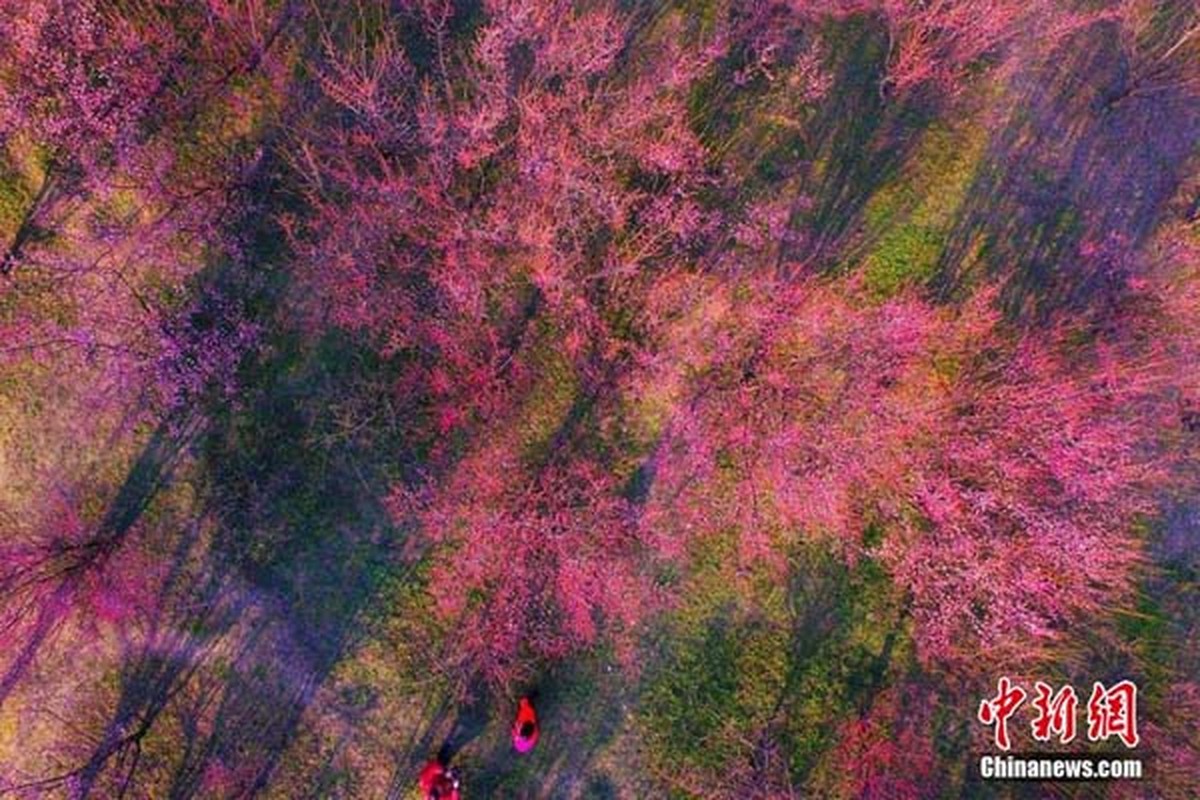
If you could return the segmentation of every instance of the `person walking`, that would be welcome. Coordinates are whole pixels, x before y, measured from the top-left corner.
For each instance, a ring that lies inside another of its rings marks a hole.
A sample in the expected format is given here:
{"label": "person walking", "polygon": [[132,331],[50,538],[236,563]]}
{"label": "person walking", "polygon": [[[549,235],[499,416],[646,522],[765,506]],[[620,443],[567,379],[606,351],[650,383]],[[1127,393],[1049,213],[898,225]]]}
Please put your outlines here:
{"label": "person walking", "polygon": [[425,800],[461,800],[460,787],[460,780],[456,770],[448,765],[440,757],[432,759],[426,763],[420,774],[418,783]]}
{"label": "person walking", "polygon": [[529,697],[521,697],[518,704],[517,713],[513,723],[512,732],[513,745],[518,753],[525,754],[531,751],[536,746],[539,736],[539,729],[536,711]]}

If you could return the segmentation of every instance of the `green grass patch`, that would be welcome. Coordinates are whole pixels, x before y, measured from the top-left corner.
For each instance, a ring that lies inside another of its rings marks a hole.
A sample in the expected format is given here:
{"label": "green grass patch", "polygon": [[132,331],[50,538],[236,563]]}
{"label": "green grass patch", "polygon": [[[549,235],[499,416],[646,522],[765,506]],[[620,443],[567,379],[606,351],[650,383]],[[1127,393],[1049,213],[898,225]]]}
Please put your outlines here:
{"label": "green grass patch", "polygon": [[531,356],[531,372],[538,377],[520,411],[517,425],[521,450],[530,462],[539,463],[547,459],[556,436],[567,420],[579,397],[579,379],[571,362],[558,347],[560,336],[548,326],[542,324],[538,342],[534,344]]}
{"label": "green grass patch", "polygon": [[5,247],[18,228],[21,220],[32,199],[32,195],[22,177],[5,164],[0,164],[0,239]]}
{"label": "green grass patch", "polygon": [[866,236],[872,245],[863,262],[864,276],[869,293],[880,300],[892,296],[905,287],[926,282],[932,277],[957,212],[965,197],[986,142],[986,129],[973,122],[954,128],[936,122],[925,131],[915,154],[896,179],[879,190],[868,203],[864,215]]}
{"label": "green grass patch", "polygon": [[639,721],[647,742],[649,759],[664,775],[676,770],[719,783],[721,775],[752,756],[753,744],[769,730],[769,738],[785,747],[797,782],[814,773],[835,741],[839,724],[857,714],[912,661],[911,639],[900,601],[886,572],[872,559],[863,559],[849,568],[817,544],[803,545],[793,560],[791,581],[729,580],[727,565],[732,562],[732,537],[717,536],[696,550],[684,604],[647,648],[663,655],[645,679]]}

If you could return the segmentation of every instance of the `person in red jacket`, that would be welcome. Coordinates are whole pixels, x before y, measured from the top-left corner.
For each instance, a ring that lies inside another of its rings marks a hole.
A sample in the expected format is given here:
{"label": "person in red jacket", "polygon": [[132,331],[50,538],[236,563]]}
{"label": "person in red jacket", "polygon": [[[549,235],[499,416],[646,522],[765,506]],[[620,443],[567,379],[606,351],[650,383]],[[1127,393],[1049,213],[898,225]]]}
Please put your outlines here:
{"label": "person in red jacket", "polygon": [[461,800],[460,791],[460,781],[456,771],[439,759],[435,758],[426,763],[419,776],[419,786],[423,793],[425,800]]}
{"label": "person in red jacket", "polygon": [[517,752],[523,754],[530,752],[535,746],[538,740],[539,734],[537,715],[532,703],[528,697],[521,697],[518,704],[517,714],[513,724],[512,733],[513,745]]}

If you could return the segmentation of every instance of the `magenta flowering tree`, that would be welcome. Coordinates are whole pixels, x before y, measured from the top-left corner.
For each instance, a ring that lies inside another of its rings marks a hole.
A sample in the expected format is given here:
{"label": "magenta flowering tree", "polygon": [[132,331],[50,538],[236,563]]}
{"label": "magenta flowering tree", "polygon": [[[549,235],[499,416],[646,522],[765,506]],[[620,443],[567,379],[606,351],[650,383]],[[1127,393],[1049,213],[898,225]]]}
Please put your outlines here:
{"label": "magenta flowering tree", "polygon": [[[1138,1],[1082,6],[1008,0],[762,0],[697,4],[546,0],[430,0],[130,2],[11,0],[0,25],[0,435],[19,457],[0,459],[0,521],[0,704],[18,699],[46,646],[68,629],[141,661],[88,712],[106,731],[61,749],[65,771],[27,785],[85,795],[108,790],[236,795],[353,767],[351,792],[372,793],[370,767],[386,749],[394,795],[410,756],[373,740],[416,686],[502,696],[537,682],[583,651],[611,656],[629,671],[610,678],[630,698],[665,665],[686,677],[647,703],[648,716],[687,712],[677,732],[655,727],[652,747],[709,748],[702,758],[647,758],[652,778],[698,796],[785,796],[799,779],[813,795],[919,798],[944,768],[928,706],[1011,664],[1047,665],[1078,622],[1105,620],[1134,600],[1148,554],[1139,525],[1189,472],[1200,422],[1193,197],[1169,232],[1152,230],[1158,201],[1107,200],[1158,169],[1148,150],[1125,181],[1096,177],[1109,160],[1080,130],[1122,143],[1126,115],[1193,92],[1194,9]],[[1114,110],[1108,84],[1075,90],[1081,51],[1098,42],[1119,58],[1113,85],[1140,99]],[[1016,285],[1040,299],[1038,320],[1005,318],[999,299]],[[228,591],[228,627],[180,606]],[[937,300],[922,282],[935,269],[962,282]],[[1194,189],[1173,167],[1152,194]],[[160,658],[140,624],[179,644]],[[1177,721],[1161,717],[1171,747],[1187,749]],[[990,127],[1029,96],[1009,134]],[[1168,695],[1189,709],[1195,688],[1179,680]],[[193,483],[154,505],[180,473]]]}
{"label": "magenta flowering tree", "polygon": [[[1006,347],[1004,362],[990,364],[978,357],[953,394],[942,428],[943,445],[923,461],[924,474],[913,498],[921,516],[906,528],[910,551],[894,559],[898,577],[913,590],[915,616],[922,628],[926,655],[963,663],[983,652],[1002,660],[1049,645],[1071,622],[1127,599],[1140,557],[1131,532],[1139,514],[1152,513],[1156,488],[1168,478],[1169,458],[1154,446],[1165,421],[1166,396],[1176,368],[1154,345],[1101,342],[1092,353],[1071,353],[1067,332],[1035,341],[1029,335]],[[965,353],[987,352],[985,342],[968,338]]]}
{"label": "magenta flowering tree", "polygon": [[[911,298],[858,307],[817,284],[767,285],[746,296],[709,334],[711,364],[689,390],[653,460],[656,479],[644,523],[668,553],[687,551],[672,539],[736,529],[742,560],[784,567],[783,557],[798,540],[826,540],[852,562],[865,556],[880,560],[909,599],[919,654],[929,666],[983,665],[1050,644],[1065,624],[1127,596],[1139,557],[1129,531],[1137,515],[1153,508],[1153,489],[1166,479],[1167,461],[1154,445],[1169,407],[1167,390],[1178,368],[1159,349],[1131,337],[1074,350],[1068,330],[1048,337],[1009,331],[984,298],[955,311],[932,308]],[[867,530],[881,525],[882,541],[869,541]]]}
{"label": "magenta flowering tree", "polygon": [[484,681],[496,689],[529,679],[536,664],[560,658],[598,642],[601,628],[610,636],[630,633],[651,601],[645,579],[636,569],[639,542],[631,511],[610,475],[581,459],[557,468],[553,465],[533,476],[500,447],[488,447],[462,461],[448,485],[437,488],[428,499],[398,498],[397,511],[414,513],[435,549],[429,587],[437,610],[451,626],[450,642],[439,661],[451,674]]}
{"label": "magenta flowering tree", "polygon": [[936,766],[934,743],[927,728],[931,709],[935,707],[933,699],[910,687],[899,687],[883,692],[868,713],[844,723],[838,737],[834,762],[838,773],[834,779],[835,791],[859,798],[909,800],[928,797]]}
{"label": "magenta flowering tree", "polygon": [[4,358],[75,351],[80,358],[107,362],[111,380],[126,385],[156,359],[160,319],[187,290],[186,280],[207,262],[227,257],[234,246],[223,233],[242,200],[240,190],[260,157],[245,131],[250,115],[266,112],[281,84],[287,46],[279,40],[295,13],[289,4],[275,12],[259,4],[210,3],[128,7],[77,0],[65,2],[19,1],[5,11],[0,51],[5,67],[0,86],[0,151],[20,199],[17,218],[4,227],[0,268],[6,323],[21,334],[6,341]]}
{"label": "magenta flowering tree", "polygon": [[432,415],[443,432],[496,412],[503,404],[505,384],[521,373],[523,332],[534,315],[555,319],[574,331],[566,344],[572,357],[584,361],[591,344],[609,337],[600,302],[695,236],[702,216],[691,196],[700,166],[697,145],[686,125],[683,90],[704,59],[678,51],[665,51],[644,65],[622,65],[617,58],[629,34],[617,13],[603,7],[587,13],[529,3],[488,4],[489,21],[467,43],[446,38],[454,16],[447,5],[416,5],[409,11],[437,52],[431,63],[417,70],[387,31],[369,47],[328,41],[322,87],[342,125],[321,127],[297,148],[297,167],[309,177],[311,217],[297,241],[332,323],[368,332],[385,351],[412,360],[411,382],[429,391]]}
{"label": "magenta flowering tree", "polygon": [[[399,367],[395,389],[411,435],[430,456],[418,480],[396,491],[396,517],[419,523],[435,560],[431,587],[438,606],[457,628],[455,666],[473,665],[495,685],[526,673],[532,662],[593,641],[601,618],[629,628],[637,618],[645,551],[680,559],[704,532],[737,529],[741,560],[782,568],[798,538],[827,540],[848,559],[878,558],[908,596],[922,658],[930,665],[954,664],[983,647],[997,654],[1048,643],[1067,621],[1121,597],[1138,558],[1125,533],[1158,482],[1153,445],[1172,362],[1140,339],[1133,316],[1103,335],[1093,350],[1070,345],[1097,333],[1086,326],[1033,334],[1010,329],[984,298],[950,310],[907,294],[879,305],[859,297],[854,283],[769,280],[755,275],[792,231],[797,200],[766,198],[737,210],[707,206],[703,198],[736,192],[689,122],[689,102],[712,75],[769,90],[786,70],[805,102],[819,102],[837,89],[823,67],[816,21],[866,14],[888,31],[885,88],[953,93],[989,61],[1042,58],[1072,33],[1109,16],[1026,4],[992,2],[765,4],[717,13],[719,22],[698,33],[667,13],[649,23],[607,5],[580,8],[524,2],[488,3],[474,28],[451,3],[412,3],[376,31],[328,24],[320,30],[322,108],[296,130],[290,160],[305,184],[306,211],[286,221],[304,270],[304,306],[314,331],[329,323],[370,340]],[[652,387],[666,405],[657,442],[645,453],[646,503],[631,502],[627,475],[608,463],[587,425]],[[655,305],[681,278],[712,267],[708,302],[682,312],[715,315],[686,337],[678,332],[680,308]],[[569,385],[545,454],[524,437],[547,383],[547,348],[563,356],[550,380]],[[1114,303],[1129,284],[1128,265],[1113,263]],[[628,59],[642,36],[662,47]],[[588,547],[587,519],[608,547]],[[885,530],[882,542],[863,542],[869,526]],[[1027,33],[1036,28],[1049,34],[1035,47]]]}
{"label": "magenta flowering tree", "polygon": [[[244,213],[245,185],[262,160],[247,120],[275,103],[286,46],[278,41],[293,10],[220,2],[159,5],[20,0],[6,5],[0,25],[0,152],[5,190],[18,200],[3,223],[0,262],[0,368],[22,377],[5,396],[6,409],[24,409],[29,431],[42,426],[71,445],[39,452],[39,439],[18,440],[28,458],[12,485],[44,494],[46,502],[32,512],[7,493],[0,501],[0,512],[14,520],[0,543],[0,593],[6,601],[0,624],[0,700],[7,697],[46,644],[69,625],[126,628],[147,614],[162,565],[153,562],[154,547],[125,546],[147,528],[139,518],[170,478],[181,454],[194,440],[208,391],[230,400],[235,369],[258,332],[226,286],[212,286],[208,275],[246,270],[237,238],[229,233],[235,213]],[[55,400],[40,416],[32,413],[38,394]]]}
{"label": "magenta flowering tree", "polygon": [[[395,31],[385,30],[369,44],[326,35],[321,86],[339,125],[318,125],[299,141],[293,161],[308,183],[309,219],[293,223],[293,239],[319,301],[312,318],[365,334],[401,366],[396,396],[411,412],[413,436],[425,442],[432,457],[421,486],[402,489],[401,516],[414,510],[438,556],[432,580],[438,606],[456,626],[454,663],[498,686],[528,671],[531,663],[595,641],[600,618],[629,621],[643,593],[634,589],[633,528],[619,482],[580,443],[587,410],[607,404],[613,377],[636,349],[636,330],[626,329],[642,285],[676,268],[673,261],[702,235],[704,215],[694,196],[705,179],[700,146],[686,122],[689,83],[716,57],[712,47],[686,45],[683,37],[662,37],[671,44],[650,57],[626,62],[621,55],[637,34],[626,15],[605,3],[584,11],[565,4],[485,3],[486,20],[467,40],[455,33],[460,22],[447,4],[413,4],[407,13],[434,53],[426,64],[413,64],[398,45]],[[578,387],[575,407],[547,434],[552,452],[544,457],[521,452],[521,429],[551,350],[561,356],[560,377]]]}
{"label": "magenta flowering tree", "polygon": [[[287,5],[276,19],[259,4],[243,7],[217,0],[208,3],[124,8],[82,0],[51,2],[21,0],[11,5],[3,20],[5,79],[0,86],[0,142],[31,166],[32,195],[5,250],[1,268],[6,276],[27,260],[49,267],[69,256],[64,247],[52,255],[44,245],[100,205],[117,200],[133,208],[93,216],[88,227],[99,245],[85,254],[98,261],[104,257],[104,245],[116,249],[121,234],[137,223],[143,236],[159,227],[195,229],[202,207],[214,208],[229,176],[228,154],[219,149],[232,143],[198,138],[193,153],[178,146],[178,136],[195,123],[246,112],[252,98],[234,92],[235,79],[273,73],[267,54],[293,13]],[[204,157],[204,177],[188,160]]]}

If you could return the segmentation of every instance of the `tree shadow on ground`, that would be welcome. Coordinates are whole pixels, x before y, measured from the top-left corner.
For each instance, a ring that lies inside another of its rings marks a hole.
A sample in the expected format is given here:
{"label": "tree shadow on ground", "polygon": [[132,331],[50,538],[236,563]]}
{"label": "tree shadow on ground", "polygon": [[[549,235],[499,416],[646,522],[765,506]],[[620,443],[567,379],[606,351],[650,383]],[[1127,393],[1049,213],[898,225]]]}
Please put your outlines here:
{"label": "tree shadow on ground", "polygon": [[830,66],[833,81],[826,94],[837,101],[821,103],[807,133],[812,165],[792,212],[792,226],[800,233],[780,254],[780,264],[795,262],[824,271],[843,261],[871,195],[893,178],[912,152],[936,110],[935,99],[930,92],[916,91],[890,96],[881,90],[886,68],[888,38],[882,22],[872,17],[861,16],[848,19],[830,34],[836,44],[830,48],[842,56]]}
{"label": "tree shadow on ground", "polygon": [[1013,113],[1006,126],[994,136],[939,263],[938,290],[943,297],[964,296],[979,279],[1001,281],[1003,307],[1010,316],[1032,323],[1045,322],[1056,312],[1102,311],[1123,294],[1132,266],[1129,260],[1151,233],[1184,176],[1187,161],[1200,135],[1200,104],[1182,87],[1167,87],[1148,95],[1129,94],[1130,68],[1113,25],[1097,25],[1076,34],[1045,64],[1029,68],[1013,81]]}
{"label": "tree shadow on ground", "polygon": [[[720,210],[720,231],[707,242],[707,259],[719,262],[726,258],[743,225],[760,226],[765,221],[753,215],[763,200],[772,206],[783,197],[787,232],[773,231],[774,240],[764,246],[771,267],[788,278],[799,269],[830,270],[842,264],[857,242],[861,217],[871,197],[901,169],[939,108],[936,93],[920,90],[891,95],[883,90],[889,37],[884,22],[875,15],[859,13],[794,30],[776,54],[781,73],[786,73],[800,53],[823,53],[822,69],[829,82],[819,102],[806,92],[809,83],[744,76],[753,54],[735,47],[693,90],[689,100],[690,126],[719,170],[739,176],[737,181],[700,192],[703,203]],[[786,17],[767,24],[791,25]],[[751,211],[749,219],[734,210]]]}
{"label": "tree shadow on ground", "polygon": [[[116,681],[118,698],[91,751],[71,774],[72,795],[116,797],[149,791],[168,798],[255,795],[276,782],[303,788],[312,766],[282,768],[284,754],[308,729],[304,720],[337,665],[367,636],[384,589],[412,575],[401,554],[406,532],[394,526],[382,500],[416,456],[406,447],[393,402],[392,368],[370,349],[336,333],[314,336],[289,317],[287,254],[273,219],[288,196],[277,159],[265,158],[247,189],[256,199],[231,227],[242,252],[255,254],[256,271],[216,263],[197,279],[197,291],[222,291],[239,298],[262,329],[260,348],[240,365],[242,389],[234,405],[217,389],[194,396],[196,425],[166,424],[149,442],[106,517],[115,531],[130,528],[164,485],[177,458],[189,454],[188,478],[196,493],[197,532],[185,532],[173,557],[172,574],[141,638],[127,643]],[[335,703],[349,730],[371,710],[370,696]]]}
{"label": "tree shadow on ground", "polygon": [[[204,788],[205,772],[214,761],[236,773],[233,784],[250,794],[262,791],[276,774],[282,757],[302,726],[302,719],[338,663],[369,634],[369,616],[383,586],[406,573],[399,557],[404,534],[394,527],[381,501],[391,484],[383,466],[395,454],[376,439],[380,429],[371,418],[353,420],[349,434],[339,413],[386,403],[386,397],[363,398],[358,391],[386,391],[384,383],[358,381],[380,369],[371,356],[346,341],[324,338],[311,349],[298,342],[277,342],[273,357],[256,367],[261,382],[244,409],[228,416],[205,443],[210,499],[220,518],[209,562],[214,575],[231,574],[246,602],[241,639],[225,671],[228,677],[216,702],[207,737],[177,769],[170,793],[171,798],[191,797]],[[338,703],[340,714],[361,717],[372,705],[369,696]]]}
{"label": "tree shadow on ground", "polygon": [[659,635],[660,657],[648,667],[638,700],[640,730],[646,741],[647,767],[663,792],[672,787],[690,795],[714,786],[752,798],[823,792],[806,784],[821,769],[843,723],[864,715],[909,662],[904,634],[903,608],[881,568],[865,559],[851,569],[815,546],[805,546],[795,555],[781,606],[765,612],[769,604],[734,596],[681,628],[670,625]]}
{"label": "tree shadow on ground", "polygon": [[[283,755],[304,727],[303,718],[338,663],[370,632],[369,616],[385,582],[403,578],[407,568],[398,559],[403,533],[394,528],[380,502],[388,484],[360,441],[337,439],[316,447],[312,439],[333,424],[326,387],[347,385],[320,372],[327,369],[359,369],[362,365],[338,345],[315,356],[298,351],[282,356],[287,364],[261,367],[272,375],[243,408],[214,423],[201,444],[200,465],[207,466],[203,501],[216,523],[203,537],[184,536],[174,556],[174,569],[143,640],[129,648],[118,678],[120,688],[115,710],[73,785],[76,795],[118,797],[170,772],[163,797],[248,796],[262,791],[278,775]],[[182,733],[177,751],[157,761],[141,756],[142,744],[155,726]],[[362,717],[370,708],[370,697],[339,704],[339,713]]]}
{"label": "tree shadow on ground", "polygon": [[23,565],[0,576],[0,587],[10,608],[18,612],[4,614],[4,626],[28,626],[24,643],[9,663],[0,681],[0,706],[23,678],[44,646],[50,642],[70,614],[78,592],[89,576],[104,571],[109,561],[120,549],[161,488],[168,483],[195,430],[191,420],[173,420],[159,426],[133,464],[94,532],[86,541],[63,544],[53,540],[45,544],[45,552],[31,565]]}

